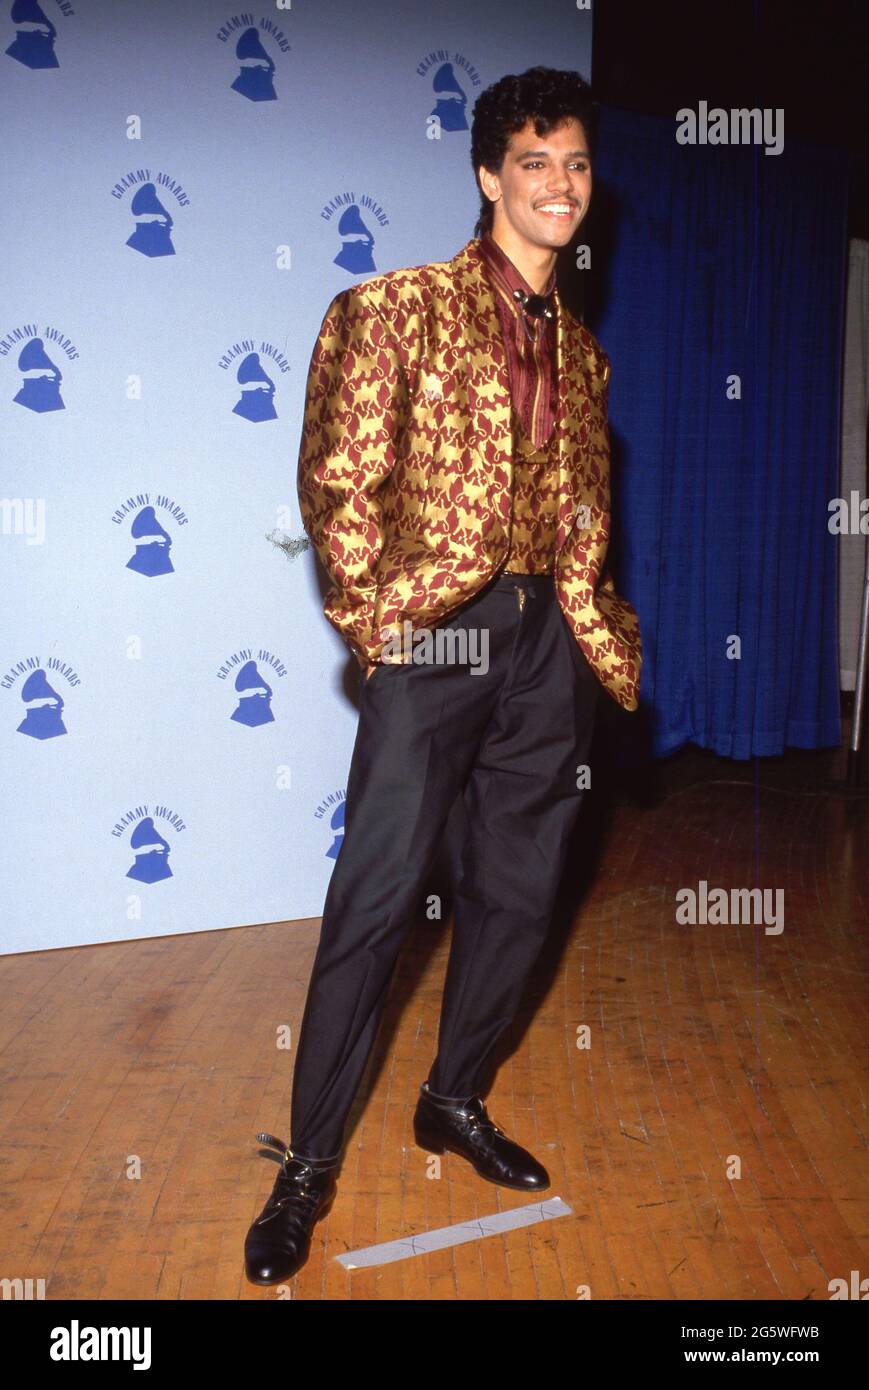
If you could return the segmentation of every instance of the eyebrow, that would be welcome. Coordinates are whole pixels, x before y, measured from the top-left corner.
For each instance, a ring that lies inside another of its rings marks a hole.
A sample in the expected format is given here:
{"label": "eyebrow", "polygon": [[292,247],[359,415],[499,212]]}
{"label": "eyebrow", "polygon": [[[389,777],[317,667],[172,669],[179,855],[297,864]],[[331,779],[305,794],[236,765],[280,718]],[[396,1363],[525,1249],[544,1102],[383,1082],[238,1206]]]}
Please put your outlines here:
{"label": "eyebrow", "polygon": [[[515,156],[518,159],[529,157],[542,158],[548,157],[548,152],[544,150],[526,150]],[[566,157],[571,158],[581,157],[586,158],[591,158],[586,150],[575,150],[568,153]]]}

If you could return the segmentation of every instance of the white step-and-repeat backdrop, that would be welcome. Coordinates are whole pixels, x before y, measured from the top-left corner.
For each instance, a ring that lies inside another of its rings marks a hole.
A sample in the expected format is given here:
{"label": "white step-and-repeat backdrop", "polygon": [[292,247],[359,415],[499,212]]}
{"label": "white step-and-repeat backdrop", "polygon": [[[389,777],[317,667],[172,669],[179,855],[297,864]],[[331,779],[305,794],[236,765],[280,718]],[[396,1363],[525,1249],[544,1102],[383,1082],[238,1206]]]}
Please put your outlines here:
{"label": "white step-and-repeat backdrop", "polygon": [[307,367],[326,306],[340,289],[386,270],[451,257],[472,234],[479,203],[469,158],[471,114],[479,92],[503,75],[541,63],[591,74],[591,15],[574,0],[372,3],[306,0],[236,11],[219,0],[9,0],[0,7],[0,117],[3,134],[0,348],[2,633],[0,637],[0,720],[4,774],[2,951],[13,952],[318,916],[341,843],[345,784],[357,721],[358,666],[322,615],[321,580],[301,525],[295,483]]}

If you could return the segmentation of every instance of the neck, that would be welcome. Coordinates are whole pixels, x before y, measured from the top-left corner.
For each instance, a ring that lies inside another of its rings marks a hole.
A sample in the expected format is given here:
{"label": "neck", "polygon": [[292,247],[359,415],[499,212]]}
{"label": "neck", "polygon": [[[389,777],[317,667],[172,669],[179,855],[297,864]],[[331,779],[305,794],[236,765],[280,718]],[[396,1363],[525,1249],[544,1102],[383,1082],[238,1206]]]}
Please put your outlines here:
{"label": "neck", "polygon": [[541,293],[549,280],[556,258],[556,251],[550,248],[538,246],[518,236],[509,225],[498,219],[490,232],[493,239],[509,258],[524,277],[535,293]]}

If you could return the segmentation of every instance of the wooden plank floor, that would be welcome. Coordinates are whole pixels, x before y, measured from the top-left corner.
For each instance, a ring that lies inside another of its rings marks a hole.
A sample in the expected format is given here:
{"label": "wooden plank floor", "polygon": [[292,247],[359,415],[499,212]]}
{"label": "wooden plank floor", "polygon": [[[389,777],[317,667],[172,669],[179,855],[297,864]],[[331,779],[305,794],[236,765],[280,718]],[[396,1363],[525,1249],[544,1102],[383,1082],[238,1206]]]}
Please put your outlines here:
{"label": "wooden plank floor", "polygon": [[[401,952],[383,1024],[353,1111],[336,1205],[315,1231],[310,1260],[290,1286],[295,1299],[574,1300],[585,1287],[594,1299],[828,1299],[828,1280],[866,1271],[865,929],[869,914],[869,798],[842,791],[842,753],[792,753],[754,766],[688,749],[654,768],[646,794],[586,805],[577,841],[577,866],[520,1016],[501,1049],[499,1071],[486,1101],[493,1119],[543,1160],[573,1216],[375,1269],[347,1272],[333,1259],[338,1253],[526,1204],[527,1196],[483,1182],[459,1156],[445,1155],[440,1179],[426,1178],[426,1155],[414,1146],[410,1116],[434,1052],[449,932],[442,924],[420,921]],[[276,1171],[253,1140],[261,1128],[287,1139],[292,1055],[274,1044],[280,1025],[298,1027],[319,924],[309,921],[20,955],[0,959],[0,1156],[2,1277],[45,1278],[47,1298],[262,1299],[276,1294],[246,1283],[242,1261],[243,1234],[269,1193]],[[678,925],[674,894],[702,879],[712,886],[785,889],[785,931],[774,937],[751,925]],[[591,1047],[575,1046],[580,1026],[590,1027]]]}

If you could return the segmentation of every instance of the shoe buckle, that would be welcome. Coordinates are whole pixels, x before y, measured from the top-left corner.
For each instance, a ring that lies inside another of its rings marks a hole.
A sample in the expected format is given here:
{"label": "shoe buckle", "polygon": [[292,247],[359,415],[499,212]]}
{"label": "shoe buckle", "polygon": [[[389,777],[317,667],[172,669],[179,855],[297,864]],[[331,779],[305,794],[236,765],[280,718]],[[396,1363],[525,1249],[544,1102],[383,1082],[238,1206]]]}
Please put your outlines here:
{"label": "shoe buckle", "polygon": [[461,1115],[475,1125],[479,1125],[485,1123],[485,1111],[482,1102],[479,1097],[473,1096],[461,1110]]}

